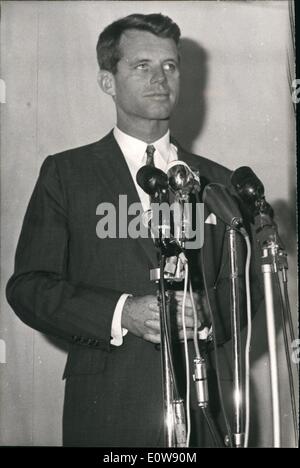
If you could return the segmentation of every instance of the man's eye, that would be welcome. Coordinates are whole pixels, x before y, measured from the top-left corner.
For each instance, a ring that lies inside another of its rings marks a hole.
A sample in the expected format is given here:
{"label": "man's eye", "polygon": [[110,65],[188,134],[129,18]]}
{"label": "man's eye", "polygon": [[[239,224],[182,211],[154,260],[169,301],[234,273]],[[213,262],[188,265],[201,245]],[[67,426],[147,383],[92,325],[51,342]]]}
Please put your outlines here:
{"label": "man's eye", "polygon": [[148,68],[148,64],[145,62],[141,62],[143,63],[139,63],[136,67],[136,69],[141,70],[146,70]]}
{"label": "man's eye", "polygon": [[166,71],[173,72],[177,70],[177,65],[175,63],[171,62],[168,62],[164,64],[164,70]]}

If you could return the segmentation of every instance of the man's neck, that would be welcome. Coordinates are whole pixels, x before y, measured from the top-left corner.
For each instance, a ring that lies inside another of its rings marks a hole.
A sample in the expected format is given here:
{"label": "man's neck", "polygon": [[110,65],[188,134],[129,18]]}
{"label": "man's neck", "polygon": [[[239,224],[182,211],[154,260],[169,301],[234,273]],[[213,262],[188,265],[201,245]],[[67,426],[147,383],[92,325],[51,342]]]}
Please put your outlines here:
{"label": "man's neck", "polygon": [[158,120],[160,121],[152,120],[138,121],[134,123],[117,119],[117,127],[122,131],[127,134],[131,136],[147,143],[151,143],[158,140],[167,133],[169,126],[169,120]]}

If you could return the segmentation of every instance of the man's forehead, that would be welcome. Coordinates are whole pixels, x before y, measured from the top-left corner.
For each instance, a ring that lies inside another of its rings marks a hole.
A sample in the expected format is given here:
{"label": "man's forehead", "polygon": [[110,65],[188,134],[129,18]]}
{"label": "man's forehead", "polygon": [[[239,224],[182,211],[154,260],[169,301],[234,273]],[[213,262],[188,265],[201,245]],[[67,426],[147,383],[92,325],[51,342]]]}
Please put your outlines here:
{"label": "man's forehead", "polygon": [[121,37],[119,45],[121,51],[123,56],[128,56],[129,52],[131,57],[134,54],[138,55],[141,53],[157,54],[163,51],[167,52],[172,55],[177,56],[178,54],[177,46],[175,42],[172,38],[165,38],[159,37],[152,33],[148,31],[132,29],[124,31]]}

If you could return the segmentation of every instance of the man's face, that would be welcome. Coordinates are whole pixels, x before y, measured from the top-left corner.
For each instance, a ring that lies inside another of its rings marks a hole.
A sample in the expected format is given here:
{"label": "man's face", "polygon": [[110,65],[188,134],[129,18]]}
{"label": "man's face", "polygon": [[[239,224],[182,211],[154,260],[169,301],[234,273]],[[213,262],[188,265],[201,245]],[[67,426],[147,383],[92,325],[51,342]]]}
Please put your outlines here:
{"label": "man's face", "polygon": [[171,39],[158,37],[147,31],[129,30],[122,35],[120,43],[121,58],[117,65],[117,73],[113,75],[114,85],[114,96],[118,117],[129,119],[164,120],[169,118],[179,94],[179,72],[178,53],[176,43]]}

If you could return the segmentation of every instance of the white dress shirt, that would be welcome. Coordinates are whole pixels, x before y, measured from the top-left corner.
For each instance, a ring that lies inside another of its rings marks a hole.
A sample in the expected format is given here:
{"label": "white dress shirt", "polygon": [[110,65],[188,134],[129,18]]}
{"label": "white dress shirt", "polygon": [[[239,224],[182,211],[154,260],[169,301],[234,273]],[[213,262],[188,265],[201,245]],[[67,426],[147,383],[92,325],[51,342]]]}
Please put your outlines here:
{"label": "white dress shirt", "polygon": [[[167,167],[170,162],[178,159],[177,153],[177,149],[170,141],[170,134],[169,129],[166,134],[158,140],[150,143],[145,142],[124,133],[118,127],[114,127],[114,136],[124,156],[142,204],[144,211],[148,210],[150,207],[150,202],[149,195],[145,193],[141,187],[136,183],[136,175],[139,169],[146,164],[147,155],[146,154],[146,149],[149,144],[153,145],[156,150],[154,154],[154,165],[163,171],[166,172]],[[123,336],[127,335],[127,330],[121,327],[121,320],[123,307],[127,298],[131,294],[122,294],[119,299],[116,306],[113,317],[111,329],[111,345],[120,346],[123,342]]]}

